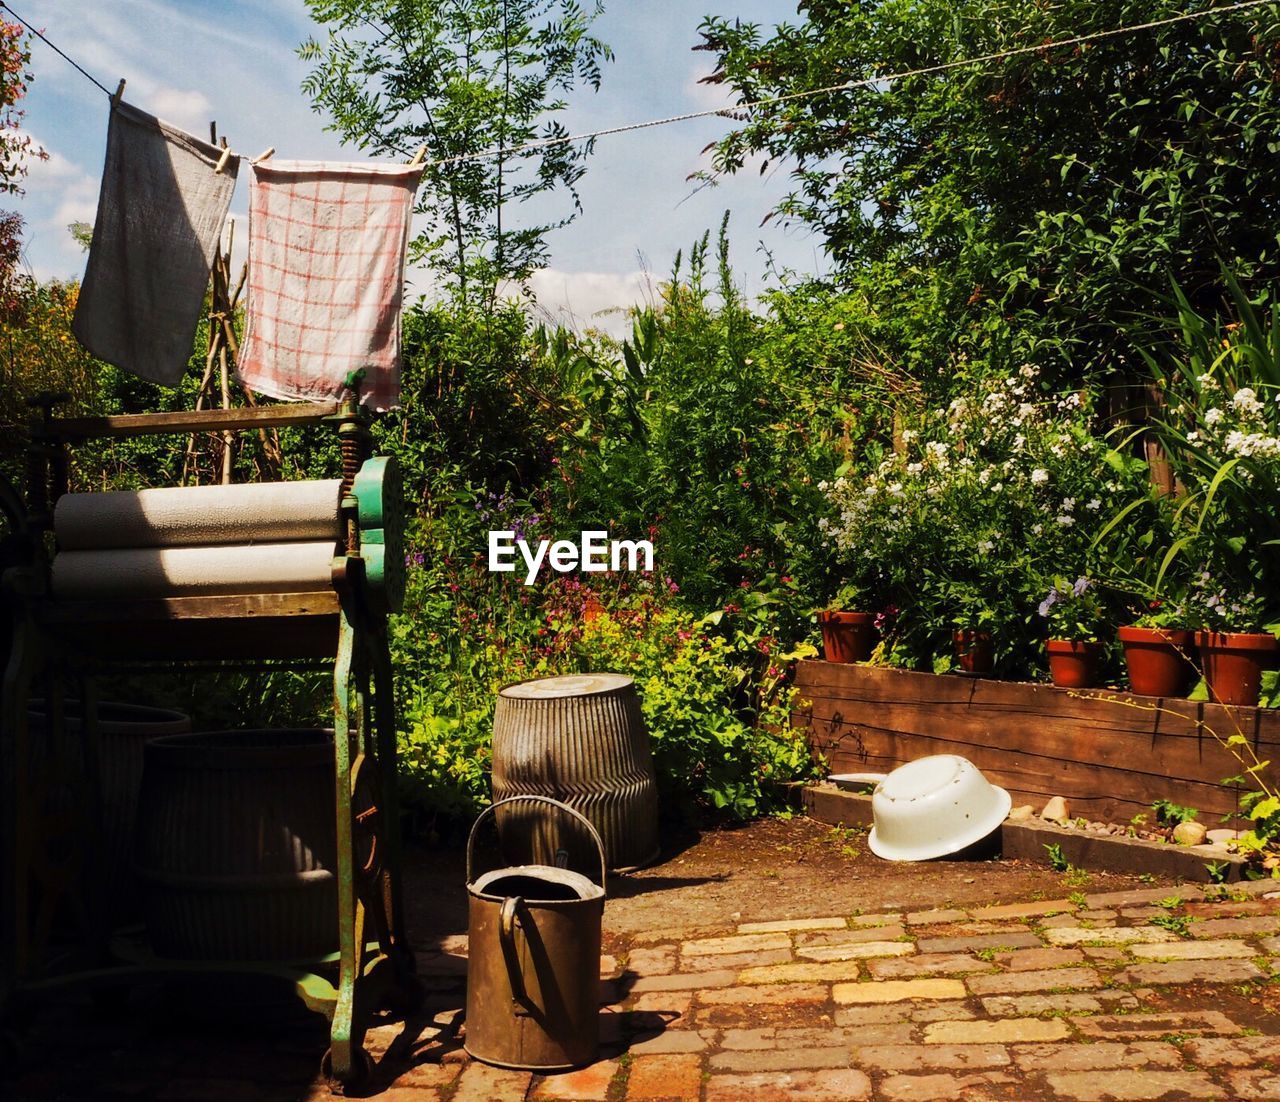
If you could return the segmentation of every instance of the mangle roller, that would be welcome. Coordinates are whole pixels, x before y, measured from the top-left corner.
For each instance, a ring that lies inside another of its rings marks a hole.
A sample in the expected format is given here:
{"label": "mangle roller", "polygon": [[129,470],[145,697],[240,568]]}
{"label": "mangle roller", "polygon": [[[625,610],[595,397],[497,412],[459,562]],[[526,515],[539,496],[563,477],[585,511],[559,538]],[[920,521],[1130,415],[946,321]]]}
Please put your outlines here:
{"label": "mangle roller", "polygon": [[[371,436],[352,378],[341,402],[71,419],[53,417],[50,399],[33,425],[25,503],[10,491],[0,493],[9,532],[3,543],[0,627],[9,620],[0,706],[0,1007],[78,982],[109,992],[133,976],[251,971],[291,980],[305,1005],[331,1019],[326,1069],[343,1085],[359,1081],[369,1068],[362,1040],[374,1011],[409,1007],[418,992],[404,926],[399,863],[395,717],[386,617],[399,608],[403,589],[402,511],[394,459],[370,456]],[[332,662],[337,886],[336,953],[304,962],[163,960],[136,938],[109,929],[100,855],[98,760],[94,675],[120,663],[204,664],[270,660]],[[330,423],[339,436],[343,467],[341,480],[69,494],[68,446],[90,438],[262,429]],[[42,729],[28,721],[28,704],[36,692],[47,701]],[[80,698],[83,723],[66,723],[66,701]]]}

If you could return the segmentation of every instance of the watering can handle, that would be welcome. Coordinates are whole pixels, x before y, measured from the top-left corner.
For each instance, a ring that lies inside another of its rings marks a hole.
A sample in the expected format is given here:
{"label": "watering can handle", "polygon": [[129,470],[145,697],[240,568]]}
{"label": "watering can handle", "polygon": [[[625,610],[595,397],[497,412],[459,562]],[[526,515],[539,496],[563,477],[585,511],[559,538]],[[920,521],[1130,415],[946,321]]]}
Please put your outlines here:
{"label": "watering can handle", "polygon": [[516,896],[509,896],[503,899],[499,919],[499,939],[508,974],[513,1001],[528,1007],[529,1001],[515,944],[515,925],[524,906],[523,898]]}
{"label": "watering can handle", "polygon": [[477,817],[469,834],[466,852],[466,880],[468,885],[474,883],[473,868],[474,843],[480,826],[485,818],[493,814],[499,807],[518,802],[534,802],[546,804],[573,817],[585,828],[597,849],[600,864],[599,887],[605,889],[607,866],[603,843],[597,830],[588,819],[566,804],[546,796],[529,794],[513,796],[494,803]]}

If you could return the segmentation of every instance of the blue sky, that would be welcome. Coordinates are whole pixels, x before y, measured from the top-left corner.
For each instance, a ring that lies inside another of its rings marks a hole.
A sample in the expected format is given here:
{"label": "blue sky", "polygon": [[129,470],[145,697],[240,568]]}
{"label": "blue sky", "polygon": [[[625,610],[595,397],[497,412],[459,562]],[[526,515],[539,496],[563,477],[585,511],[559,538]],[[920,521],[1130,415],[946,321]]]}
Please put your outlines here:
{"label": "blue sky", "polygon": [[[119,0],[90,3],[68,0],[13,0],[13,7],[110,88],[126,77],[128,100],[203,137],[212,118],[237,152],[254,155],[273,145],[279,157],[361,160],[360,151],[343,149],[298,87],[307,70],[294,49],[313,29],[303,0]],[[760,176],[755,170],[695,193],[685,177],[707,163],[700,150],[724,131],[728,121],[713,117],[599,140],[580,189],[585,212],[570,226],[551,234],[551,264],[533,280],[542,307],[551,315],[618,331],[622,319],[598,312],[644,298],[647,271],[657,280],[669,273],[673,257],[730,210],[735,264],[745,291],[756,294],[765,277],[764,245],[778,264],[806,274],[823,270],[817,241],[802,230],[759,223],[787,188],[786,168]],[[615,0],[595,28],[616,52],[599,93],[578,92],[563,120],[575,133],[722,105],[724,91],[696,83],[711,68],[708,54],[691,52],[702,16],[716,12],[767,25],[795,19],[794,0],[632,0]],[[26,196],[14,203],[27,221],[25,261],[39,278],[80,276],[86,258],[65,229],[68,222],[93,220],[105,139],[107,104],[105,95],[41,43],[32,43],[34,77],[23,126],[51,154],[48,161],[31,166]],[[238,239],[244,239],[247,188],[242,180],[231,208]],[[413,293],[431,293],[430,277],[419,271],[410,276]]]}

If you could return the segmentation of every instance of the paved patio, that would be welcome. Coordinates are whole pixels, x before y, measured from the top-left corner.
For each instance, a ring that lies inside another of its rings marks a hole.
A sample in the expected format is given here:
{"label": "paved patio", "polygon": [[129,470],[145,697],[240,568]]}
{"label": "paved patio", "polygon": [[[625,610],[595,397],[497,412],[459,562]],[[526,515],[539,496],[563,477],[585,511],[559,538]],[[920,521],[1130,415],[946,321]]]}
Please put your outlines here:
{"label": "paved patio", "polygon": [[[446,934],[419,957],[429,999],[422,1015],[407,1023],[379,1026],[369,1038],[379,1061],[371,1093],[390,1102],[500,1102],[543,1099],[582,1102],[722,1102],[986,1099],[1280,1099],[1280,990],[1270,983],[1280,950],[1280,893],[1272,882],[1221,890],[1167,885],[928,910],[817,914],[680,929],[607,931],[612,952],[602,963],[602,1060],[586,1070],[552,1077],[498,1070],[468,1060],[461,1046],[466,937]],[[158,1102],[298,1102],[329,1097],[314,1075],[325,1040],[315,1021],[260,1008],[255,1026],[227,1024],[215,1010],[199,1025],[170,1013],[154,993],[141,992],[104,1015],[74,1003],[44,1014],[25,1070],[9,1085],[17,1099],[154,1099]],[[929,878],[928,865],[900,875]]]}

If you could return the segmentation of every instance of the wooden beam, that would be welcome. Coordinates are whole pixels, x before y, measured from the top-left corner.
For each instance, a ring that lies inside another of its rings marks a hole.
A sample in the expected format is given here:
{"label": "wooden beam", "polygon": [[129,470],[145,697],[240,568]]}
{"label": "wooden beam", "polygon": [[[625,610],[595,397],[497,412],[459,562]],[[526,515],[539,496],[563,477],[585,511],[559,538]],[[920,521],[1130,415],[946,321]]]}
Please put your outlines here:
{"label": "wooden beam", "polygon": [[[950,753],[969,758],[992,781],[1007,788],[1018,802],[1040,808],[1051,795],[1067,796],[1073,812],[1092,819],[1125,820],[1141,812],[1150,818],[1152,801],[1162,798],[1199,809],[1204,820],[1236,813],[1240,787],[1220,783],[1242,769],[1220,740],[1238,731],[1262,760],[1280,761],[1280,712],[1250,708],[1227,708],[1201,701],[1163,700],[1104,690],[1075,692],[1044,685],[944,676],[864,665],[839,665],[815,661],[798,663],[793,726],[806,729],[811,750],[824,757],[831,772],[887,771],[927,754]],[[1267,769],[1268,780],[1275,784],[1276,769]]]}
{"label": "wooden beam", "polygon": [[74,418],[54,419],[50,426],[53,435],[69,441],[99,437],[128,437],[159,434],[298,426],[318,423],[340,412],[340,403],[331,401],[324,403],[303,403],[245,408],[200,410]]}
{"label": "wooden beam", "polygon": [[236,594],[210,596],[112,600],[50,600],[39,605],[38,615],[44,623],[79,624],[108,621],[115,623],[191,619],[252,620],[333,615],[339,609],[339,600],[335,591],[327,589],[312,592]]}

